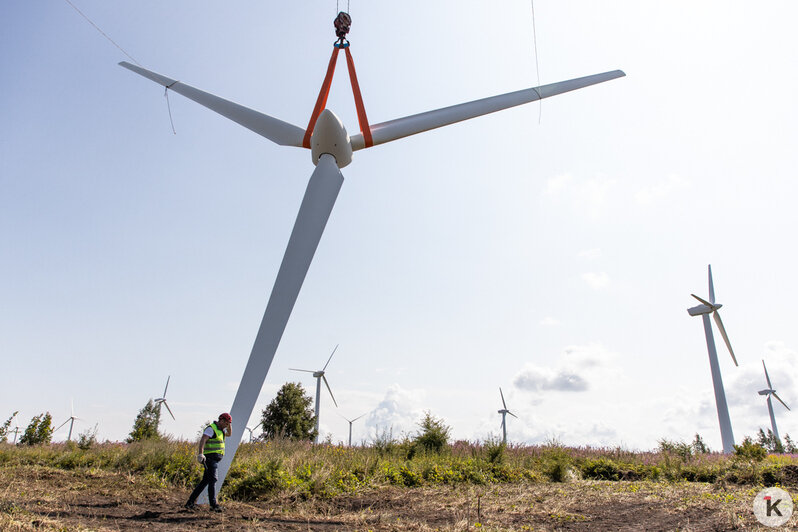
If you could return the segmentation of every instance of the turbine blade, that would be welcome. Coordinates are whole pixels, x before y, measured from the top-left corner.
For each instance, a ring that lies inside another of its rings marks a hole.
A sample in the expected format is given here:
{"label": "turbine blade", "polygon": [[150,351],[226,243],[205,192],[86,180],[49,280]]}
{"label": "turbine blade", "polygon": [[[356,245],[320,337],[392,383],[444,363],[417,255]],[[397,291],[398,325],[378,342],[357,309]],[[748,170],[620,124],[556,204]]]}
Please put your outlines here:
{"label": "turbine blade", "polygon": [[298,369],[294,368],[289,368],[289,370],[295,371],[306,372],[315,373],[315,371],[313,370]]}
{"label": "turbine blade", "polygon": [[768,386],[768,387],[771,391],[773,388],[771,381],[768,374],[764,360],[762,360],[763,366],[765,373]]}
{"label": "turbine blade", "polygon": [[783,406],[789,410],[791,410],[781,398],[774,392],[772,394]]}
{"label": "turbine blade", "polygon": [[[290,316],[344,179],[332,155],[322,154],[317,166],[311,177],[280,267],[262,321],[230,412],[234,420],[248,420],[251,415]],[[218,468],[218,486],[221,487],[242,437],[244,421],[233,425],[232,435],[226,439],[226,453]]]}
{"label": "turbine blade", "polygon": [[734,362],[736,366],[740,366],[739,365],[734,354],[729,340],[724,327],[718,311],[713,311],[713,317],[724,340]]}
{"label": "turbine blade", "polygon": [[325,371],[332,358],[338,347],[338,345],[336,345],[327,361],[322,370],[323,371]]}
{"label": "turbine blade", "polygon": [[518,416],[517,416],[511,412],[509,411],[507,411],[508,414],[518,419]]}
{"label": "turbine blade", "polygon": [[232,102],[182,83],[178,81],[126,62],[120,62],[119,65],[130,70],[194,101],[276,143],[280,145],[301,147],[305,131],[299,127]]}
{"label": "turbine blade", "polygon": [[714,288],[711,269],[711,265],[708,265],[708,277],[709,295],[710,301],[714,306],[715,300]]}
{"label": "turbine blade", "polygon": [[[502,110],[625,76],[624,72],[616,70],[610,72],[602,73],[499,95],[401,118],[370,126],[374,146],[426,131]],[[358,150],[366,147],[362,133],[351,137],[352,150]]]}
{"label": "turbine blade", "polygon": [[163,396],[161,396],[165,399],[169,383],[170,379],[170,376],[168,376],[166,385],[164,391]]}
{"label": "turbine blade", "polygon": [[367,412],[353,419],[352,422],[353,422],[363,417],[369,413]]}
{"label": "turbine blade", "polygon": [[712,308],[713,304],[699,297],[694,294],[691,294],[692,298],[693,297],[703,304]]}
{"label": "turbine blade", "polygon": [[174,421],[175,419],[176,421],[175,417],[172,412],[167,402],[165,401],[163,401],[163,405],[166,406],[167,409]]}
{"label": "turbine blade", "polygon": [[505,400],[503,396],[503,392],[502,392],[501,388],[499,388],[502,401],[504,410],[507,410],[507,408]]}
{"label": "turbine blade", "polygon": [[57,431],[58,430],[67,424],[72,418],[70,418],[56,428],[53,432]]}
{"label": "turbine blade", "polygon": [[331,396],[336,407],[338,407],[337,403],[332,392],[328,382],[325,376],[323,375],[322,374],[322,378]]}

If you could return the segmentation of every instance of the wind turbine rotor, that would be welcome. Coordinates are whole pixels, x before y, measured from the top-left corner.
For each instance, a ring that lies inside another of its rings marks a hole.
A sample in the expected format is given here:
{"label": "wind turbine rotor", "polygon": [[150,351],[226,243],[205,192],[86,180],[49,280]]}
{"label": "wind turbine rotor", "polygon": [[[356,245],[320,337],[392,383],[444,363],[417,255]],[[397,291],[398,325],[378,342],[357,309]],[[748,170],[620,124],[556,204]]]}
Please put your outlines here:
{"label": "wind turbine rotor", "polygon": [[322,369],[322,372],[325,371],[338,347],[338,345],[336,345],[327,361]]}
{"label": "wind turbine rotor", "polygon": [[711,311],[714,307],[714,304],[707,301],[694,294],[691,294],[692,298],[693,297],[700,302],[710,308]]}
{"label": "wind turbine rotor", "polygon": [[769,390],[769,391],[773,391],[773,387],[767,371],[766,366],[764,360],[762,360],[764,370]]}
{"label": "wind turbine rotor", "polygon": [[155,82],[200,104],[268,139],[280,145],[301,147],[305,131],[304,129],[205,92],[178,81],[126,62],[120,62],[119,65]]}
{"label": "wind turbine rotor", "polygon": [[507,413],[508,414],[518,419],[518,417],[514,414],[508,410]]}
{"label": "wind turbine rotor", "polygon": [[336,407],[338,407],[337,403],[332,392],[328,382],[325,376],[323,374],[321,377],[325,384],[327,388]]}
{"label": "wind turbine rotor", "polygon": [[170,415],[173,419],[174,420],[176,420],[167,402],[165,400],[161,402],[167,409]]}
{"label": "wind turbine rotor", "polygon": [[711,269],[711,265],[708,265],[708,278],[709,296],[709,300],[713,306],[715,302],[715,298],[713,281]]}
{"label": "wind turbine rotor", "polygon": [[499,388],[502,401],[503,405],[503,407],[506,411],[507,408],[506,403],[504,398],[503,393],[501,388]]}
{"label": "wind turbine rotor", "polygon": [[293,368],[289,368],[289,370],[295,371],[306,372],[314,373],[317,371],[313,370],[299,369]]}
{"label": "wind turbine rotor", "polygon": [[168,376],[167,380],[163,394],[162,398],[165,400],[168,387],[170,379],[170,376]]}
{"label": "wind turbine rotor", "polygon": [[772,394],[772,396],[776,398],[783,406],[789,410],[791,410],[781,398],[777,395],[775,391],[773,391]]}
{"label": "wind turbine rotor", "polygon": [[735,366],[739,366],[731,346],[729,339],[727,335],[721,319],[719,314],[716,309],[713,313],[713,318],[729,351],[730,354],[734,362]]}
{"label": "wind turbine rotor", "polygon": [[71,421],[73,418],[70,417],[63,423],[56,428],[53,432],[57,431]]}

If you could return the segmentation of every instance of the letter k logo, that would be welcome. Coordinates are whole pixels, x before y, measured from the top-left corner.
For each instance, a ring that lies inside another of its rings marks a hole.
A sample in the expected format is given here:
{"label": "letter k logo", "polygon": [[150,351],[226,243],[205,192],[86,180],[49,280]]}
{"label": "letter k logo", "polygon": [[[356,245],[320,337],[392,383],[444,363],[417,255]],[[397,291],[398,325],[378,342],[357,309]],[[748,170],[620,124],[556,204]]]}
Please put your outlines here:
{"label": "letter k logo", "polygon": [[772,500],[770,496],[765,496],[764,499],[766,502],[766,515],[770,518],[774,511],[780,518],[782,515],[781,511],[777,508],[782,499],[777,499],[775,503],[772,503]]}

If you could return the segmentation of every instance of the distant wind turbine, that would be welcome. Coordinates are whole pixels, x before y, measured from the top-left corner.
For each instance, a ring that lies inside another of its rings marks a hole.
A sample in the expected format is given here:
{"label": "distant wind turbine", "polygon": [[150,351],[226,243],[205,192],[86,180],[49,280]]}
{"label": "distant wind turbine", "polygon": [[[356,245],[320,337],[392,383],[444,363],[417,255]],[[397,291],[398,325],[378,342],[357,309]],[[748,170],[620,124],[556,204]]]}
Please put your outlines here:
{"label": "distant wind turbine", "polygon": [[170,380],[170,376],[168,376],[166,385],[162,397],[154,400],[154,402],[157,406],[159,414],[160,414],[161,405],[165,406],[173,419],[175,421],[175,417],[172,412],[166,400],[166,394]]}
{"label": "distant wind turbine", "polygon": [[14,439],[13,444],[16,445],[17,437],[19,430],[19,426],[15,426],[14,431]]}
{"label": "distant wind turbine", "polygon": [[722,380],[714,338],[709,317],[711,313],[736,367],[738,364],[718,311],[723,306],[715,302],[715,296],[711,268],[710,264],[708,268],[709,302],[693,294],[690,294],[702,304],[688,309],[688,313],[692,316],[702,315],[708,351],[722,441],[724,454],[729,454],[733,453],[734,441],[731,423]]}
{"label": "distant wind turbine", "polygon": [[781,443],[775,419],[772,403],[771,396],[776,398],[786,409],[791,410],[782,399],[777,394],[771,383],[764,360],[762,360],[763,366],[765,373],[768,388],[758,392],[759,395],[767,396],[767,404],[771,422],[773,434],[780,447]]}
{"label": "distant wind turbine", "polygon": [[245,427],[245,430],[249,431],[249,443],[252,443],[253,437],[253,431],[254,429],[249,427]]}
{"label": "distant wind turbine", "polygon": [[501,388],[499,388],[502,401],[503,405],[503,409],[497,411],[502,415],[502,421],[501,425],[503,434],[503,442],[506,446],[507,441],[506,420],[506,415],[509,414],[512,416],[517,418],[517,416],[508,410],[506,404]]}
{"label": "distant wind turbine", "polygon": [[67,441],[71,441],[71,437],[73,429],[74,421],[77,420],[83,420],[74,416],[74,404],[71,400],[71,414],[69,418],[63,423],[56,428],[54,432],[57,431],[68,423],[70,423],[68,436]]}
{"label": "distant wind turbine", "polygon": [[291,370],[296,371],[309,372],[313,374],[317,381],[316,385],[315,404],[315,419],[316,417],[315,426],[316,434],[315,443],[318,443],[319,439],[320,398],[320,387],[322,379],[327,388],[336,407],[337,407],[337,403],[335,399],[325,375],[325,371],[339,345],[336,345],[331,354],[327,362],[321,370],[312,370],[289,368]]}
{"label": "distant wind turbine", "polygon": [[348,446],[351,447],[352,445],[352,426],[353,422],[365,416],[368,413],[365,413],[351,420],[339,414],[339,416],[346,420],[349,424],[349,435]]}

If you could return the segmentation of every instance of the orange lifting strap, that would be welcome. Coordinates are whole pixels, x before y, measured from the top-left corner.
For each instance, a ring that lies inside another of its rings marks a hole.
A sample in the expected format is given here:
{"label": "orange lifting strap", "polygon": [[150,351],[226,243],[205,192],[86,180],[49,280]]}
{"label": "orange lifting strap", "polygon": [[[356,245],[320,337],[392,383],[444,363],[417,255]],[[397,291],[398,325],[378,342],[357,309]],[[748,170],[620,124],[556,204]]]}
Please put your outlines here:
{"label": "orange lifting strap", "polygon": [[310,149],[310,140],[317,120],[322,110],[325,108],[337,60],[338,54],[341,48],[345,49],[348,68],[351,83],[358,117],[359,126],[364,138],[365,147],[369,147],[373,146],[373,140],[355,70],[354,63],[349,47],[349,43],[341,39],[341,42],[335,43],[333,52],[329,62],[327,71],[311,117],[303,139],[303,146]]}

